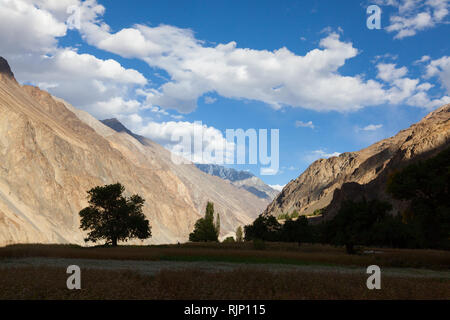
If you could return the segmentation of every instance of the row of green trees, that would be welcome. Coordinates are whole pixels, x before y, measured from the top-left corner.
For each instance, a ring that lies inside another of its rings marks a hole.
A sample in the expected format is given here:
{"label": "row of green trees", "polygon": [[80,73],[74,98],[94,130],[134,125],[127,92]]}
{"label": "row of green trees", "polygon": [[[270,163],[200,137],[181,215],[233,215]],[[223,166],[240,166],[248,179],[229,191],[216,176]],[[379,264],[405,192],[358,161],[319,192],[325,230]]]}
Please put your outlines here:
{"label": "row of green trees", "polygon": [[[355,202],[351,201],[344,202],[333,220],[317,225],[309,225],[307,217],[287,216],[284,225],[280,224],[275,217],[260,215],[251,225],[245,226],[245,240],[255,240],[297,242],[320,242],[346,246],[348,252],[353,253],[355,245],[371,245],[397,247],[450,249],[450,147],[433,158],[412,164],[390,176],[387,185],[387,191],[396,199],[409,201],[408,208],[395,216],[390,214],[392,207],[389,203],[376,200]],[[96,187],[88,191],[89,206],[80,211],[81,228],[89,233],[85,241],[106,240],[106,243],[116,246],[119,241],[126,241],[131,238],[148,239],[151,235],[151,225],[142,212],[144,201],[138,194],[127,198],[123,196],[124,188],[119,182],[111,185]],[[218,213],[214,220],[214,204],[208,201],[206,208],[205,216],[196,222],[194,230],[189,236],[189,241],[218,241],[220,230],[220,217]],[[242,240],[243,234],[240,226],[236,232],[237,241]]]}
{"label": "row of green trees", "polygon": [[[88,233],[85,242],[89,241],[95,243],[101,240],[105,240],[105,245],[117,246],[119,241],[126,241],[133,238],[137,238],[143,240],[151,237],[151,227],[142,210],[145,200],[137,194],[127,198],[123,195],[125,188],[119,183],[108,185],[95,187],[88,191],[88,200],[89,206],[81,210],[79,213],[81,220],[80,228]],[[214,203],[208,202],[206,207],[205,216],[196,221],[194,230],[189,236],[189,240],[194,242],[205,241],[210,241],[217,242],[220,234],[220,216],[218,213],[214,219]],[[243,241],[243,232],[242,227],[238,227],[236,231],[236,239],[228,237],[227,242],[231,241]]]}
{"label": "row of green trees", "polygon": [[259,215],[257,219],[250,225],[244,227],[246,241],[256,240],[273,241],[296,242],[300,244],[304,242],[314,242],[314,234],[305,216],[300,216],[297,220],[287,219],[284,224],[280,224],[274,216],[266,215]]}
{"label": "row of green trees", "polygon": [[349,253],[354,253],[356,245],[366,245],[411,248],[429,248],[450,249],[450,147],[435,157],[428,160],[412,164],[390,176],[387,185],[387,191],[396,199],[409,201],[409,205],[406,210],[395,215],[390,214],[392,207],[389,203],[377,200],[356,202],[348,201],[343,203],[337,215],[330,221],[315,225],[310,225],[304,215],[296,220],[288,219],[282,226],[275,217],[260,215],[251,225],[245,226],[245,240],[253,240],[301,242],[317,242],[338,245],[344,245]]}

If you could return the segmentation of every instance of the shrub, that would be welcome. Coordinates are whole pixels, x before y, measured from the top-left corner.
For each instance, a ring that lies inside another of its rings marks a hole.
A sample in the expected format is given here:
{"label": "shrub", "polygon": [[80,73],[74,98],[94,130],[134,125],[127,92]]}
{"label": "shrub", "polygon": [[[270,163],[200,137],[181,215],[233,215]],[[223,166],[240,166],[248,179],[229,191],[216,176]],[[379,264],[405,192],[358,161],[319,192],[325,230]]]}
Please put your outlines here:
{"label": "shrub", "polygon": [[314,210],[314,211],[312,215],[315,216],[321,215],[323,213],[323,209],[318,209]]}
{"label": "shrub", "polygon": [[294,210],[291,215],[290,217],[291,219],[295,219],[299,217],[299,214],[297,210]]}
{"label": "shrub", "polygon": [[226,238],[221,242],[226,243],[234,243],[235,241],[234,237],[230,237],[232,236]]}

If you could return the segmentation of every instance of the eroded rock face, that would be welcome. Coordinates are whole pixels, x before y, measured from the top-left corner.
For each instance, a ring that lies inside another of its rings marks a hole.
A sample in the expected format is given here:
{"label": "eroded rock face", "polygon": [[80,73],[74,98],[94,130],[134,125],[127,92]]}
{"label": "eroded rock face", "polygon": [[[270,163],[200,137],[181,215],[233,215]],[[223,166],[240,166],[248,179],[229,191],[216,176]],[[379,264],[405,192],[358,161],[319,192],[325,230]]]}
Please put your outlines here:
{"label": "eroded rock face", "polygon": [[78,211],[87,205],[86,191],[95,186],[118,182],[124,185],[128,194],[138,193],[146,200],[144,211],[152,226],[152,238],[143,243],[171,243],[187,240],[196,220],[202,216],[207,201],[213,201],[217,212],[221,215],[222,237],[234,232],[238,226],[250,223],[266,206],[267,202],[221,179],[203,173],[192,164],[180,165],[174,164],[168,151],[147,138],[144,145],[126,132],[118,133],[104,125],[85,112],[76,109],[67,103],[35,87],[19,85],[3,64],[0,80],[0,245],[15,243],[72,243],[83,244],[84,235],[80,232]]}
{"label": "eroded rock face", "polygon": [[419,122],[406,129],[401,131],[393,137],[378,142],[362,150],[355,152],[344,153],[338,156],[327,159],[319,159],[312,164],[296,179],[290,182],[266,209],[264,213],[275,215],[296,210],[301,214],[311,214],[314,210],[327,207],[327,219],[335,215],[342,201],[348,199],[356,200],[364,196],[368,199],[378,198],[393,202],[395,211],[403,206],[400,202],[394,201],[384,192],[388,174],[412,161],[425,158],[434,155],[450,144],[450,105],[445,105],[432,112]]}

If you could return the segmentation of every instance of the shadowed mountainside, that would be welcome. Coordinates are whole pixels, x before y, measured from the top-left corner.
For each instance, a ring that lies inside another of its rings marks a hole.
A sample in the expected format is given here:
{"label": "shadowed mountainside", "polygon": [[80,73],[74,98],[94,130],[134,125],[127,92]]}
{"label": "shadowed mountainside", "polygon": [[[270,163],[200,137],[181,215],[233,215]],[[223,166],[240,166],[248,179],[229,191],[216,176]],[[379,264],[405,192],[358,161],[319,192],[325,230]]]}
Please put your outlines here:
{"label": "shadowed mountainside", "polygon": [[348,199],[357,200],[362,198],[371,199],[387,200],[394,205],[394,211],[401,210],[405,204],[394,200],[385,192],[385,187],[389,174],[413,161],[426,158],[436,154],[450,145],[450,104],[447,104],[430,113],[420,121],[390,138],[382,140],[362,150],[355,152],[347,152],[335,157],[327,159],[320,159],[311,164],[299,177],[286,185],[281,192],[266,209],[264,213],[276,216],[280,214],[297,210],[300,214],[307,215],[312,213],[316,210],[328,207],[326,211],[327,218],[333,217],[339,209],[342,201]]}

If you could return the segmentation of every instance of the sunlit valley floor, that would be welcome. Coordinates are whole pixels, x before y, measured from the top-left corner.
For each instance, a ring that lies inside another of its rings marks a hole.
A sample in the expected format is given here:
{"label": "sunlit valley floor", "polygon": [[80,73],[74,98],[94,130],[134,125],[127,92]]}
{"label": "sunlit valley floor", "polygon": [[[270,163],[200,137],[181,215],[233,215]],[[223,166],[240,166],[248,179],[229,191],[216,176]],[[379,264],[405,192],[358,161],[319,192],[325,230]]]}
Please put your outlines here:
{"label": "sunlit valley floor", "polygon": [[[0,248],[0,299],[7,299],[446,299],[450,298],[450,251],[421,250],[366,248],[356,255],[348,255],[343,248],[321,245],[299,245],[292,243],[267,243],[264,249],[256,249],[251,242],[230,244],[214,243],[142,247],[134,246],[111,248],[87,248],[65,245],[16,245]],[[66,267],[74,264],[79,265],[82,271],[81,290],[68,290],[66,286],[67,275]],[[381,266],[381,290],[369,290],[366,284],[367,278],[366,267],[373,264]]]}

